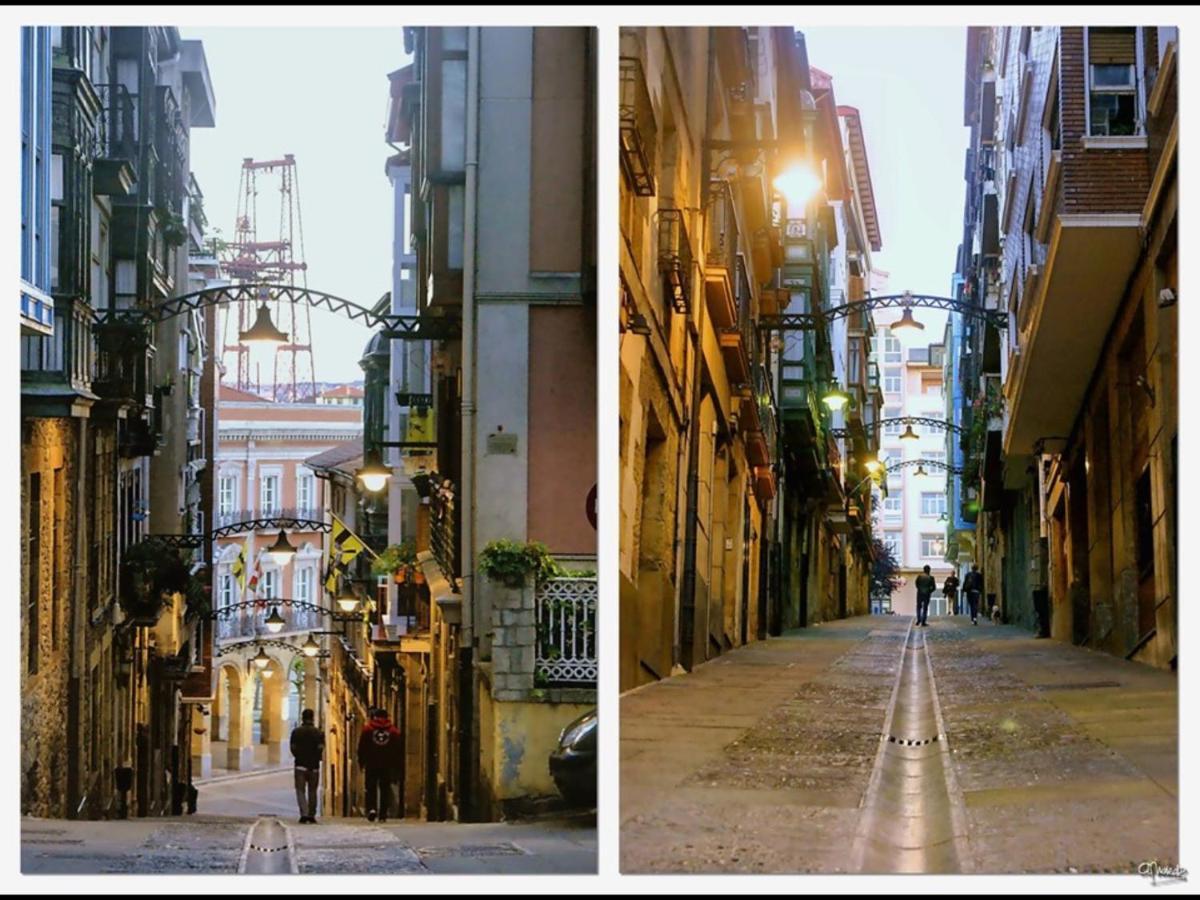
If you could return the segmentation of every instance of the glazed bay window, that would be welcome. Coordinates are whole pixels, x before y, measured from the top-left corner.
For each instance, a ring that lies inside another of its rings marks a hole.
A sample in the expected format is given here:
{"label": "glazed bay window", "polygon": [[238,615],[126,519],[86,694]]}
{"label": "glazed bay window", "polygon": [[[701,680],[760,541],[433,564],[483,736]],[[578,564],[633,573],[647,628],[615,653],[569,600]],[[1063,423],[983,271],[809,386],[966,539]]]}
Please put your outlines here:
{"label": "glazed bay window", "polygon": [[902,377],[900,368],[896,367],[884,368],[883,393],[896,394],[900,393],[902,389],[901,382]]}
{"label": "glazed bay window", "polygon": [[898,558],[901,553],[901,532],[897,531],[885,531],[883,537],[883,544],[888,550]]}
{"label": "glazed bay window", "polygon": [[[898,435],[902,433],[902,424],[898,421],[887,421],[882,428],[885,435]],[[902,415],[902,411],[898,406],[884,409],[884,420],[894,420],[899,419]]]}
{"label": "glazed bay window", "polygon": [[903,507],[903,494],[900,490],[889,489],[888,494],[883,503],[883,509],[885,517],[890,518],[897,518],[902,515]]}
{"label": "glazed bay window", "polygon": [[1087,32],[1089,105],[1089,136],[1131,136],[1143,133],[1137,78],[1137,28],[1103,28],[1089,27]]}

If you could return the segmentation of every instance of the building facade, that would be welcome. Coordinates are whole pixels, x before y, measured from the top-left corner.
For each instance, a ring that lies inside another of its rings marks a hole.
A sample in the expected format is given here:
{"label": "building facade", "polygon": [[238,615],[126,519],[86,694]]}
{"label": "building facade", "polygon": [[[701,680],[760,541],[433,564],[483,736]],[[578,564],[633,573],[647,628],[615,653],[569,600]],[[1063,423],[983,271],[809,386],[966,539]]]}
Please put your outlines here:
{"label": "building facade", "polygon": [[[865,461],[873,454],[880,397],[868,362],[872,329],[869,317],[840,315],[829,329],[798,331],[769,328],[782,313],[812,314],[866,296],[872,251],[882,246],[858,110],[837,106],[830,76],[809,67],[803,39],[790,28],[630,29],[622,29],[620,87],[621,181],[620,505],[621,685],[624,690],[687,670],[733,647],[782,631],[867,609],[870,550],[870,495],[862,491]],[[815,195],[787,197],[773,182],[798,157],[823,176]],[[821,400],[834,387],[845,390],[846,408],[832,413]]]}
{"label": "building facade", "polygon": [[[411,28],[404,33],[413,64],[390,75],[389,139],[402,150],[386,165],[397,205],[393,289],[383,302],[395,313],[451,325],[446,337],[367,348],[364,453],[383,459],[393,473],[387,496],[386,544],[411,544],[424,582],[417,590],[383,579],[373,652],[390,683],[375,680],[375,700],[392,697],[408,731],[405,806],[430,818],[495,819],[536,798],[556,793],[545,763],[563,726],[595,704],[595,522],[589,518],[596,483],[595,160],[594,151],[595,33],[579,28]],[[480,558],[496,541],[539,542],[562,564],[592,571],[592,575],[510,589],[487,577]],[[570,616],[572,640],[553,639],[548,614]]]}
{"label": "building facade", "polygon": [[1175,527],[1177,404],[1176,95],[1177,31],[1170,27],[1005,27],[968,30],[965,121],[973,133],[967,160],[967,232],[959,266],[967,298],[1009,314],[1006,333],[970,326],[966,337],[977,363],[963,368],[965,416],[972,422],[967,470],[978,482],[977,558],[1005,619],[1054,637],[1167,668],[1176,661]]}
{"label": "building facade", "polygon": [[[189,736],[193,707],[183,691],[188,677],[204,670],[204,635],[197,613],[205,601],[203,551],[153,553],[145,542],[148,534],[186,534],[212,512],[206,488],[203,429],[215,410],[205,407],[206,323],[203,314],[156,323],[151,311],[164,299],[186,291],[189,257],[202,238],[203,223],[188,165],[191,128],[213,125],[214,103],[202,46],[170,28],[55,27],[22,31],[26,58],[23,181],[23,266],[21,359],[22,381],[22,811],[47,816],[159,815],[180,810],[190,771]],[[53,329],[42,328],[36,306],[53,298]],[[45,92],[46,51],[51,65],[50,96]]]}
{"label": "building facade", "polygon": [[[329,607],[324,588],[329,486],[307,460],[325,451],[351,447],[361,456],[362,408],[302,403],[277,403],[222,383],[220,390],[218,445],[213,467],[217,498],[213,529],[266,520],[261,527],[214,541],[213,596],[216,665],[214,697],[206,734],[196,743],[205,769],[238,770],[279,764],[289,758],[286,739],[302,708],[315,698],[316,664],[301,658],[298,651],[310,632],[330,629],[328,618],[310,607]],[[281,566],[268,552],[281,531],[276,519],[292,520],[286,536],[297,552]],[[273,662],[263,671],[248,665],[259,649],[259,637],[296,646],[293,652],[275,643],[263,649]],[[285,621],[278,632],[268,632],[264,620],[275,608]]]}
{"label": "building facade", "polygon": [[[939,587],[930,603],[930,615],[943,615],[948,612],[940,587],[953,568],[946,564],[946,532],[948,523],[946,429],[934,423],[904,423],[895,420],[909,418],[945,421],[944,368],[944,345],[928,343],[932,324],[923,329],[893,328],[902,317],[895,308],[874,312],[878,333],[875,359],[880,372],[884,402],[882,419],[880,459],[889,468],[885,492],[879,505],[880,539],[894,550],[899,566],[900,589],[891,596],[891,611],[897,614],[916,615],[915,579],[928,564]],[[896,463],[910,463],[899,468]]]}

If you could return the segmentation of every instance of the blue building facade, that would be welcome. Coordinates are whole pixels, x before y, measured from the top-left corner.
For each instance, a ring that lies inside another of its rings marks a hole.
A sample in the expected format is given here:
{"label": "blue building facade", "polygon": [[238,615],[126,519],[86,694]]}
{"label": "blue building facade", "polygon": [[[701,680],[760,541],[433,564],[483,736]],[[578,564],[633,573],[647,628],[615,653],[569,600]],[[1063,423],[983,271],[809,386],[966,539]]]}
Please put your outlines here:
{"label": "blue building facade", "polygon": [[49,27],[22,27],[21,32],[21,265],[20,318],[22,334],[53,334],[54,304],[51,296],[50,177],[52,93],[52,62]]}
{"label": "blue building facade", "polygon": [[[947,473],[947,510],[948,518],[945,560],[957,566],[972,559],[974,548],[975,516],[972,511],[977,509],[973,496],[964,496],[964,480],[962,476]],[[944,377],[946,404],[946,420],[961,430],[964,426],[963,410],[965,401],[963,378],[963,355],[972,352],[966,341],[963,316],[955,314],[948,316],[945,334],[945,362]],[[963,469],[966,459],[961,431],[946,429],[946,461],[954,469]],[[952,275],[951,296],[962,301],[965,280],[962,272]]]}

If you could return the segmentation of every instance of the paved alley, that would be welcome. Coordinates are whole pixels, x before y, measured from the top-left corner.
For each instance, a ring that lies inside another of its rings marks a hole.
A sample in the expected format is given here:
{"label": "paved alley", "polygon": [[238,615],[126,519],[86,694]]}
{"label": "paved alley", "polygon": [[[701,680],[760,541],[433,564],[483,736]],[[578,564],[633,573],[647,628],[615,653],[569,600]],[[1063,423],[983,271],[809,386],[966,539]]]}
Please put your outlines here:
{"label": "paved alley", "polygon": [[1139,862],[1177,860],[1177,691],[1173,674],[988,623],[973,628],[967,618],[935,618],[928,629],[911,628],[909,616],[875,616],[828,623],[735,650],[685,675],[627,693],[621,703],[621,869],[626,873],[647,872],[1135,872]]}

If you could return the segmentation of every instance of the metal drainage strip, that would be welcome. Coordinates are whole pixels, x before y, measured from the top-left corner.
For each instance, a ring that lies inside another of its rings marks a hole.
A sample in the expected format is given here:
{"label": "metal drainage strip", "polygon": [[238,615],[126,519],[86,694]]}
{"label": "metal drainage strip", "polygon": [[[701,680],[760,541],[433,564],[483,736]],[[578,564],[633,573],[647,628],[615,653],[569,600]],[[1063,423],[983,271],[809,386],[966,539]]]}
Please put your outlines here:
{"label": "metal drainage strip", "polygon": [[277,818],[260,818],[252,826],[247,836],[239,870],[240,874],[286,874],[294,872],[291,851],[291,839],[287,830]]}
{"label": "metal drainage strip", "polygon": [[876,763],[863,801],[855,843],[855,861],[858,871],[876,873],[925,872],[957,872],[963,869],[956,844],[955,813],[947,780],[946,739],[940,728],[933,681],[926,657],[924,636],[913,633],[903,648],[899,675]]}

